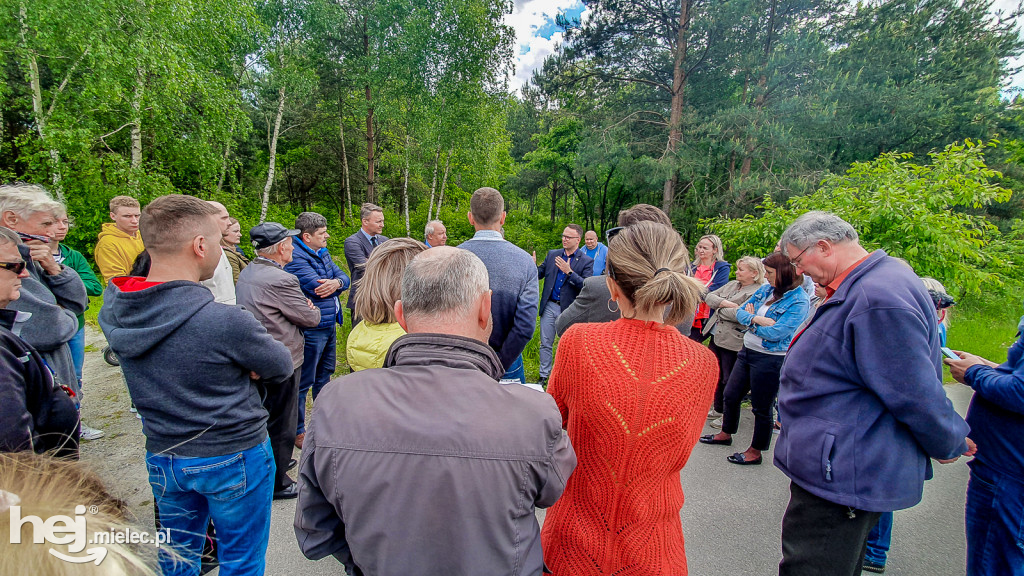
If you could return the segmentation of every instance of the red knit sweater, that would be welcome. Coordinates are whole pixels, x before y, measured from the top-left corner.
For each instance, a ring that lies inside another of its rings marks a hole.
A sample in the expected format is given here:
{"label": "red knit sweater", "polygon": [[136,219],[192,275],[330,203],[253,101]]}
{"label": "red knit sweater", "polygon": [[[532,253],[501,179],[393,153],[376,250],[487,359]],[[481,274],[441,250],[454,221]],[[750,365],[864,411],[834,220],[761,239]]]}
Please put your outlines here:
{"label": "red knit sweater", "polygon": [[708,349],[681,335],[676,328],[650,322],[622,319],[610,323],[574,325],[560,340],[548,390],[557,403],[579,461],[560,500],[547,512],[541,534],[546,565],[557,575],[605,574],[626,575],[687,575],[680,511],[684,500],[679,473],[684,466],[703,427],[718,376],[717,360]]}

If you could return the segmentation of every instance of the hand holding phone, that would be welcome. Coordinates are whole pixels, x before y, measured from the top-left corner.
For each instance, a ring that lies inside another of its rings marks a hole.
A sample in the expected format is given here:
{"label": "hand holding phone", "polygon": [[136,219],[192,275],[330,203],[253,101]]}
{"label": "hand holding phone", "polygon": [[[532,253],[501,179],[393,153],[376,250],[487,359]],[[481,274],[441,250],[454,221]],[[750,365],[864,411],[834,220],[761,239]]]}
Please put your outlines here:
{"label": "hand holding phone", "polygon": [[948,347],[941,347],[940,349],[943,355],[948,358],[952,360],[960,360],[960,357]]}

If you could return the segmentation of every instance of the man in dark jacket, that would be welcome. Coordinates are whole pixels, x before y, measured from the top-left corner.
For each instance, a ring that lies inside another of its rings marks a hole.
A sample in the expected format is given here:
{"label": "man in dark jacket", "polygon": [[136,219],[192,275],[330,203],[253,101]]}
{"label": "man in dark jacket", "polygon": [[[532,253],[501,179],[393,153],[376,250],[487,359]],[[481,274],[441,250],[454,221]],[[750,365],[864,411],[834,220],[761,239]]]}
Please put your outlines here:
{"label": "man in dark jacket", "polygon": [[297,403],[297,428],[295,446],[302,448],[305,429],[306,398],[311,389],[314,400],[333,374],[336,367],[336,324],[343,320],[339,299],[342,292],[349,287],[349,278],[334,262],[327,248],[327,241],[330,237],[327,231],[327,221],[322,215],[312,212],[303,212],[296,218],[295,227],[301,232],[293,237],[294,249],[292,261],[285,266],[285,270],[295,275],[298,279],[303,292],[320,311],[320,321],[318,326],[304,330],[304,352]]}
{"label": "man in dark jacket", "polygon": [[30,276],[18,248],[19,240],[15,233],[0,226],[0,452],[31,450],[40,453],[53,449],[59,455],[77,457],[78,433],[79,427],[77,411],[72,400],[62,388],[55,386],[51,373],[37,351],[11,330],[20,330],[25,313],[7,309],[7,305],[19,298],[22,282]]}
{"label": "man in dark jacket", "polygon": [[781,244],[799,273],[806,274],[825,288],[828,297],[817,309],[808,326],[792,342],[783,366],[778,401],[782,426],[774,457],[775,465],[791,479],[791,499],[783,520],[781,575],[829,574],[839,576],[860,575],[868,536],[881,513],[912,507],[921,500],[924,481],[932,476],[930,457],[946,463],[974,452],[966,438],[969,428],[944,393],[935,307],[925,287],[910,268],[879,250],[870,254],[860,246],[854,227],[832,214],[811,211],[798,218],[783,234]]}
{"label": "man in dark jacket", "polygon": [[258,385],[265,390],[263,404],[269,415],[267,426],[277,468],[274,499],[294,498],[298,493],[296,484],[288,477],[287,472],[294,464],[292,456],[296,434],[298,393],[304,347],[303,328],[315,328],[321,322],[320,310],[303,294],[296,276],[285,271],[283,267],[292,261],[294,251],[292,237],[300,232],[273,222],[267,222],[252,228],[249,234],[257,257],[241,271],[236,287],[237,303],[252,313],[275,339],[286,346],[291,353],[293,372],[281,381],[258,380]]}
{"label": "man in dark jacket", "polygon": [[267,413],[252,379],[280,380],[293,372],[291,356],[283,344],[276,341],[250,313],[239,307],[215,302],[213,294],[198,282],[212,277],[221,258],[221,230],[214,207],[197,198],[174,194],[157,198],[142,210],[140,229],[152,261],[148,277],[118,277],[106,289],[99,324],[120,361],[125,380],[143,422],[150,480],[162,523],[181,558],[160,554],[161,569],[165,574],[198,573],[207,525],[211,516],[216,527],[221,575],[263,574],[269,534],[275,467],[266,428]]}
{"label": "man in dark jacket", "polygon": [[[562,248],[549,251],[543,263],[538,266],[538,279],[545,281],[539,304],[539,309],[541,333],[539,373],[541,384],[546,384],[553,365],[553,346],[555,335],[555,326],[558,316],[572,304],[583,287],[585,278],[593,276],[593,260],[578,249],[583,235],[583,228],[576,224],[569,224],[562,232]],[[536,262],[536,253],[532,257]]]}
{"label": "man in dark jacket", "polygon": [[346,573],[391,576],[414,574],[514,574],[540,576],[543,564],[535,507],[549,507],[559,498],[577,461],[552,397],[517,384],[498,384],[504,369],[487,342],[491,328],[490,297],[486,267],[471,251],[439,246],[418,255],[408,265],[402,281],[402,300],[395,305],[399,323],[408,333],[393,343],[382,369],[363,370],[328,384],[314,408],[307,446],[301,457],[295,530],[302,552],[312,560],[332,555],[345,565]]}
{"label": "man in dark jacket", "polygon": [[372,250],[389,238],[382,235],[385,220],[382,207],[369,203],[364,203],[361,208],[361,229],[345,239],[344,249],[347,265],[352,278],[352,286],[346,306],[350,311],[352,328],[361,320],[355,315],[355,301],[359,280],[363,277],[365,263]]}

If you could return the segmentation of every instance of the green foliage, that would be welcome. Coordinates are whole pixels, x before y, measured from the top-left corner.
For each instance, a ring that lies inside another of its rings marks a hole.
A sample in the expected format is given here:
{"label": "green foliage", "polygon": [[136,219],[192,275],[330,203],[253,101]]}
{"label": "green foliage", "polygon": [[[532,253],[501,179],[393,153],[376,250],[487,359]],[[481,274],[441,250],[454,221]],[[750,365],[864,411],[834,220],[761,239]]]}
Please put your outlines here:
{"label": "green foliage", "polygon": [[793,198],[781,206],[766,196],[759,216],[749,215],[739,219],[721,218],[703,220],[702,225],[722,236],[731,258],[746,254],[766,254],[771,251],[786,226],[806,211],[819,210],[834,213],[852,224],[861,236],[861,242],[867,249],[884,248],[890,255],[906,259],[919,275],[936,277],[952,290],[977,294],[982,288],[1000,285],[1005,277],[1000,272],[1004,262],[986,248],[999,239],[998,230],[984,218],[967,214],[965,210],[1008,200],[1011,192],[992,183],[1000,174],[984,165],[983,144],[967,141],[949,146],[941,152],[930,154],[931,163],[925,165],[915,164],[911,154],[885,154],[870,162],[856,163],[843,175],[828,175],[815,193]]}

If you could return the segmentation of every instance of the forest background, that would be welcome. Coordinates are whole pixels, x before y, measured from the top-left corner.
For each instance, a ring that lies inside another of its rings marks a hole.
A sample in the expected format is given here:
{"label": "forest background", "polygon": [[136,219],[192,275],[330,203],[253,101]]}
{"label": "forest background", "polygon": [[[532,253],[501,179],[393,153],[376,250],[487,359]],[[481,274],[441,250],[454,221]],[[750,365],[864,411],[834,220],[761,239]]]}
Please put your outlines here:
{"label": "forest background", "polygon": [[[512,0],[70,0],[4,0],[0,16],[0,181],[39,182],[65,201],[76,222],[66,242],[89,256],[112,196],[126,193],[145,201],[173,191],[221,201],[246,229],[265,219],[290,224],[301,210],[320,211],[330,222],[332,252],[340,257],[342,240],[357,229],[359,205],[366,200],[385,207],[385,235],[421,237],[427,219],[443,219],[452,245],[471,237],[467,199],[478,186],[496,186],[507,199],[506,237],[529,252],[557,247],[563,225],[574,221],[603,235],[622,209],[642,201],[664,207],[689,245],[707,231],[722,235],[728,259],[770,253],[781,230],[805,209],[831,209],[855,224],[867,245],[906,259],[920,275],[937,277],[960,302],[961,324],[950,336],[985,354],[985,335],[1012,329],[1020,312],[1024,243],[1024,98],[1010,84],[1013,60],[1023,52],[1022,9],[993,10],[993,0],[584,0],[585,18],[559,17],[563,40],[520,91],[509,90],[516,45],[505,18],[514,8]],[[1012,332],[993,345],[990,358],[999,361]]]}

